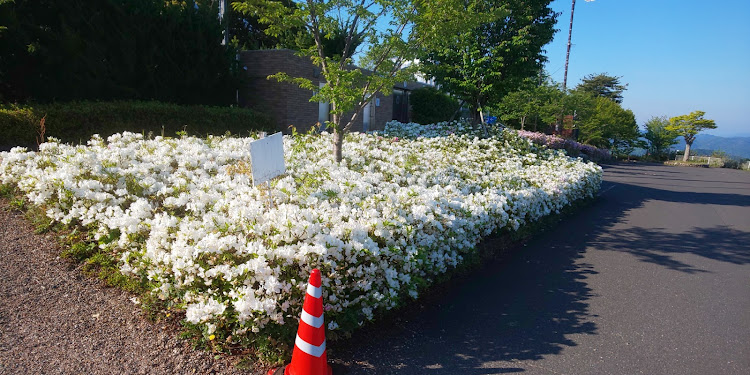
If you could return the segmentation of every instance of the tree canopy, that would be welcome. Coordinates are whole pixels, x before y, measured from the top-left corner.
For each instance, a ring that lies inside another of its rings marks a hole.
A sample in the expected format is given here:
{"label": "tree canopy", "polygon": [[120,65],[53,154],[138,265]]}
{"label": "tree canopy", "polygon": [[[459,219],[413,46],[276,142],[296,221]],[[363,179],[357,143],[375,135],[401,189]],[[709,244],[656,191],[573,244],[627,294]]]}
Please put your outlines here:
{"label": "tree canopy", "polygon": [[[542,0],[501,2],[485,0],[475,2],[474,11],[485,12],[496,11],[497,17],[473,27],[444,37],[452,43],[441,44],[423,50],[420,57],[421,71],[434,79],[437,84],[472,107],[475,113],[485,105],[499,102],[505,94],[514,91],[521,86],[524,79],[537,76],[546,58],[543,54],[543,47],[553,39],[557,14],[549,7],[551,0]],[[467,9],[467,13],[471,15],[471,9]]]}
{"label": "tree canopy", "polygon": [[[577,129],[577,141],[612,150],[614,154],[627,155],[636,147],[641,146],[639,130],[632,111],[624,108],[619,103],[604,96],[595,95],[585,90],[574,90],[564,93],[559,85],[546,79],[542,74],[542,79],[526,79],[521,88],[506,95],[496,104],[491,107],[507,125],[524,129],[532,118],[537,129],[536,121],[541,121],[541,130],[553,130],[558,134]],[[554,123],[554,129],[547,128]],[[562,115],[563,121],[558,123]]]}
{"label": "tree canopy", "polygon": [[622,77],[611,76],[606,73],[600,73],[598,74],[590,74],[584,77],[579,85],[576,86],[575,90],[581,92],[588,93],[592,95],[609,99],[619,104],[622,103],[623,98],[622,94],[627,88],[627,84],[621,84],[620,80]]}
{"label": "tree canopy", "polygon": [[704,118],[705,112],[697,110],[685,115],[676,116],[669,119],[670,124],[666,129],[674,132],[683,137],[686,143],[686,147],[683,160],[687,161],[689,157],[690,148],[697,134],[706,129],[713,129],[717,128],[714,120]]}
{"label": "tree canopy", "polygon": [[412,109],[412,121],[416,123],[425,124],[431,124],[450,120],[459,109],[459,104],[457,100],[433,87],[425,87],[412,91],[409,97],[409,101]]}
{"label": "tree canopy", "polygon": [[[289,27],[283,30],[269,31],[269,25],[261,22],[261,16],[231,8],[229,12],[229,33],[240,49],[249,50],[283,48],[297,50],[309,49],[315,45],[314,36],[304,27]],[[330,32],[324,35],[321,42],[327,55],[332,56],[341,54],[346,44],[347,30],[343,30],[343,25],[337,24],[332,27]],[[291,0],[270,0],[278,3],[282,6],[289,8],[290,12],[297,8],[297,4]],[[362,42],[362,40],[355,38],[350,49],[350,56]],[[242,1],[233,1],[238,4],[236,9],[243,9]]]}
{"label": "tree canopy", "polygon": [[664,157],[669,147],[677,143],[676,139],[679,134],[668,129],[670,123],[668,117],[662,116],[664,117],[653,117],[644,124],[645,130],[643,137],[647,140],[649,153],[658,159]]}
{"label": "tree canopy", "polygon": [[536,132],[540,122],[545,129],[547,124],[553,123],[559,114],[560,110],[560,102],[562,94],[558,86],[552,82],[545,79],[540,85],[537,78],[531,78],[526,80],[520,89],[506,94],[498,104],[490,106],[493,113],[498,113],[502,121],[507,125],[517,127],[523,130],[527,128],[529,124],[533,122],[533,128]]}
{"label": "tree canopy", "polygon": [[[310,43],[305,41],[309,38],[306,30],[299,28],[292,28],[276,35],[271,35],[265,31],[268,26],[260,22],[259,16],[245,14],[230,7],[227,11],[227,18],[229,33],[236,42],[239,48],[243,50],[271,49],[278,48],[299,49],[301,44],[309,48]],[[277,2],[292,9],[296,7],[294,0],[278,0]]]}
{"label": "tree canopy", "polygon": [[[377,92],[389,92],[396,82],[403,81],[412,76],[415,66],[407,64],[416,58],[418,49],[437,45],[445,42],[444,36],[449,32],[461,33],[463,28],[473,26],[476,21],[485,19],[482,12],[471,18],[457,17],[466,8],[467,2],[459,0],[405,0],[401,1],[381,0],[359,1],[339,0],[321,1],[309,0],[297,3],[295,7],[289,7],[274,0],[246,0],[232,3],[234,9],[246,15],[258,17],[259,21],[267,26],[266,33],[275,36],[294,28],[304,29],[311,34],[315,43],[308,48],[303,48],[300,53],[309,57],[313,63],[321,68],[323,86],[306,78],[289,76],[283,72],[271,76],[277,80],[291,82],[314,92],[310,101],[329,102],[333,120],[326,124],[333,132],[333,153],[336,161],[341,161],[343,138],[360,116],[362,110],[372,99]],[[337,48],[333,51],[326,49],[325,40],[344,30],[343,48]],[[369,71],[365,72],[353,65],[353,56],[361,52],[361,60]],[[366,48],[356,51],[359,43]]]}
{"label": "tree canopy", "polygon": [[634,114],[631,110],[622,108],[620,105],[608,99],[601,97],[595,97],[588,113],[577,122],[582,136],[582,141],[598,147],[611,149],[616,152],[620,149],[626,150],[632,147],[638,139],[640,135]]}

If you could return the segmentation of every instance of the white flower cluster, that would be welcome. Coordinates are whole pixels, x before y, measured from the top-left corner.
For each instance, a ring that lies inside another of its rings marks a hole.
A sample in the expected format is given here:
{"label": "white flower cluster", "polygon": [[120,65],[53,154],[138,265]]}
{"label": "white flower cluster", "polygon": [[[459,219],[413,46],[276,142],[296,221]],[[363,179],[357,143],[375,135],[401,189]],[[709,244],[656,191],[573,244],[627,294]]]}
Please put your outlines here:
{"label": "white flower cluster", "polygon": [[[414,138],[423,137],[428,138],[441,137],[453,135],[464,135],[482,137],[485,129],[479,125],[464,121],[448,121],[422,125],[418,123],[404,123],[394,120],[386,123],[384,133],[390,136],[413,139]],[[499,135],[504,129],[497,125],[485,125],[489,135]]]}
{"label": "white flower cluster", "polygon": [[45,208],[49,218],[89,229],[102,248],[119,255],[122,272],[149,279],[159,286],[152,292],[185,308],[187,322],[235,335],[298,320],[310,270],[319,267],[323,274],[325,310],[329,329],[343,329],[353,315],[356,324],[372,318],[376,310],[392,308],[405,296],[416,297],[419,289],[472,253],[481,238],[503,227],[514,228],[560,209],[575,200],[593,196],[600,186],[601,168],[550,150],[533,152],[509,146],[507,140],[496,138],[483,139],[458,136],[404,140],[364,134],[348,134],[342,163],[335,163],[330,154],[331,134],[284,137],[287,173],[266,186],[253,186],[247,169],[250,164],[249,138],[143,138],[140,134],[124,133],[111,136],[107,141],[95,136],[86,146],[70,146],[52,142],[43,144],[37,153],[18,148],[0,154],[0,183],[17,185],[31,202]]}

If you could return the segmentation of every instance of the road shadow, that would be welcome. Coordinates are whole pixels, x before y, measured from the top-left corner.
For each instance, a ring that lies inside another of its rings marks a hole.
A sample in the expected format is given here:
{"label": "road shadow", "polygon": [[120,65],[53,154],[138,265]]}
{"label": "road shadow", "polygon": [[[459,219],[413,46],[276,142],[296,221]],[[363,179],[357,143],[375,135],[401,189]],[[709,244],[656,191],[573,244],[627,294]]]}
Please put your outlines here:
{"label": "road shadow", "polygon": [[[468,276],[452,280],[450,284],[438,286],[438,292],[417,301],[418,308],[407,309],[392,318],[367,327],[350,340],[331,343],[329,357],[338,365],[335,374],[495,374],[520,373],[526,371],[517,361],[540,360],[546,355],[559,354],[564,348],[577,345],[571,336],[596,334],[597,328],[590,314],[588,301],[593,295],[585,280],[596,272],[591,265],[581,261],[583,253],[597,231],[619,220],[619,212],[600,208],[605,202],[597,201],[577,214],[566,218],[551,232],[544,233],[525,244],[519,244],[499,257],[484,264]],[[492,248],[502,238],[489,238],[480,245],[484,248]],[[565,239],[559,237],[560,233],[573,234]],[[585,227],[587,234],[580,230]]]}
{"label": "road shadow", "polygon": [[[715,205],[741,207],[750,207],[750,180],[745,173],[729,170],[692,169],[671,171],[668,167],[656,165],[645,165],[637,169],[627,165],[615,165],[605,168],[605,173],[611,177],[604,184],[612,195],[621,195],[616,198],[612,196],[606,199],[617,199],[623,202],[623,208],[627,211],[640,208],[648,201],[658,201],[681,204]],[[660,228],[637,226],[607,231],[593,243],[596,248],[629,253],[642,261],[663,266],[672,270],[689,273],[706,272],[699,267],[678,260],[680,254],[691,254],[713,260],[740,265],[750,263],[750,232],[738,230],[727,225],[713,225],[676,233]],[[745,227],[750,220],[749,216],[742,223],[734,223]],[[690,219],[675,217],[677,221]],[[689,178],[700,175],[703,179]],[[627,182],[621,181],[625,177]]]}
{"label": "road shadow", "polygon": [[[746,207],[750,206],[750,194],[720,193],[714,193],[683,191],[672,190],[669,185],[664,185],[665,189],[656,188],[618,182],[608,182],[603,185],[603,190],[606,187],[618,188],[618,192],[627,191],[629,197],[632,197],[634,206],[631,203],[632,208],[639,208],[645,200],[655,200],[676,203],[703,204],[724,205],[731,206]],[[750,193],[750,186],[743,191]],[[721,187],[730,190],[734,188]],[[657,186],[655,183],[650,186]],[[712,187],[702,187],[705,189]],[[670,185],[673,189],[674,185]]]}
{"label": "road shadow", "polygon": [[598,238],[594,244],[597,248],[628,253],[645,262],[660,265],[673,270],[688,273],[707,272],[693,265],[677,260],[675,255],[682,254],[691,254],[718,261],[741,265],[750,263],[750,233],[736,230],[726,226],[718,226],[710,228],[695,228],[689,232],[677,233],[666,232],[659,228],[650,228],[636,227],[623,230],[613,231],[604,236]]}
{"label": "road shadow", "polygon": [[[455,279],[448,285],[438,285],[432,292],[437,298],[421,298],[408,307],[357,332],[352,339],[330,343],[329,356],[338,369],[333,374],[465,374],[469,375],[522,373],[530,369],[530,364],[547,356],[560,354],[565,348],[576,346],[582,335],[598,335],[598,328],[590,311],[590,299],[595,297],[586,279],[598,272],[582,258],[590,248],[629,252],[641,261],[688,273],[705,272],[675,259],[675,255],[687,253],[736,264],[750,263],[747,246],[750,234],[727,227],[697,228],[687,233],[672,234],[655,228],[632,227],[622,231],[612,230],[633,211],[643,207],[648,200],[659,200],[676,203],[750,206],[750,196],[741,194],[689,192],[641,186],[607,180],[602,187],[602,195],[592,204],[565,218],[550,231],[536,235],[528,243],[518,245],[499,258],[484,264],[470,276]],[[654,178],[669,177],[677,173],[656,169]],[[481,246],[493,248],[493,238],[484,241]]]}

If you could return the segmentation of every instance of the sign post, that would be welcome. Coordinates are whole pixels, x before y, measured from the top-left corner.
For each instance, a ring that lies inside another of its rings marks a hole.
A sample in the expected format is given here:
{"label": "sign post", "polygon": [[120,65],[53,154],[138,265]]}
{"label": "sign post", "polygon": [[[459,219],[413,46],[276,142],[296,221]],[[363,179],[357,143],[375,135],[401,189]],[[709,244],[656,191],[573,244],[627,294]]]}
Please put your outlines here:
{"label": "sign post", "polygon": [[285,165],[282,133],[280,132],[270,136],[256,140],[250,143],[250,149],[253,185],[258,185],[271,180],[276,177],[285,173]]}
{"label": "sign post", "polygon": [[268,200],[267,207],[273,206],[273,200],[270,194],[270,180],[285,173],[285,165],[282,133],[279,132],[265,138],[265,133],[261,133],[261,138],[250,143],[250,151],[253,185],[261,187],[261,193],[266,192]]}

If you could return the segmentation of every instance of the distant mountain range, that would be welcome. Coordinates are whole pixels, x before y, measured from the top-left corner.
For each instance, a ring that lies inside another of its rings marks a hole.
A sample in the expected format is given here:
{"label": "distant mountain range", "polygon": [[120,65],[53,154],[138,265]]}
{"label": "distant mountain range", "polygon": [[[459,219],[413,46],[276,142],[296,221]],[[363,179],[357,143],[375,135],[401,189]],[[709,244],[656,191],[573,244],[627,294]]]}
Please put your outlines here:
{"label": "distant mountain range", "polygon": [[[691,147],[691,150],[701,150],[722,151],[731,156],[746,158],[750,158],[750,137],[723,137],[705,134],[698,134],[694,142]],[[678,137],[679,143],[672,146],[673,149],[684,150],[685,144],[683,137]]]}

